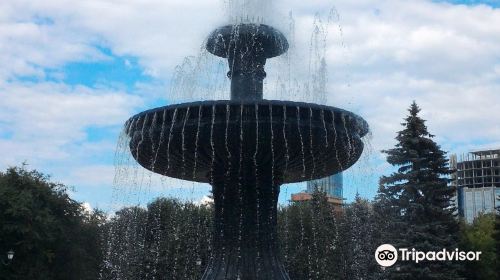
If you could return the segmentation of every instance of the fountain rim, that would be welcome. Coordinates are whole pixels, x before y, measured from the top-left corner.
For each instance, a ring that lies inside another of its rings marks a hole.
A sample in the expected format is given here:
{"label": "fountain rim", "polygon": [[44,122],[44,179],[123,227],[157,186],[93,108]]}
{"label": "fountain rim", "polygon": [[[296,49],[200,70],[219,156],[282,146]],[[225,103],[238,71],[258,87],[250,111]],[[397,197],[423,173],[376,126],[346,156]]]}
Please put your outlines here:
{"label": "fountain rim", "polygon": [[168,105],[147,110],[139,113],[129,118],[126,123],[127,124],[136,119],[149,114],[168,109],[169,110],[182,109],[190,107],[197,107],[204,106],[206,107],[220,105],[232,105],[236,106],[240,105],[247,106],[268,105],[295,107],[310,108],[318,110],[324,110],[333,111],[349,115],[355,119],[359,129],[359,137],[361,138],[365,136],[369,133],[369,126],[366,120],[365,120],[360,116],[352,112],[337,107],[312,103],[296,101],[270,100],[265,99],[260,100],[209,100],[188,102]]}

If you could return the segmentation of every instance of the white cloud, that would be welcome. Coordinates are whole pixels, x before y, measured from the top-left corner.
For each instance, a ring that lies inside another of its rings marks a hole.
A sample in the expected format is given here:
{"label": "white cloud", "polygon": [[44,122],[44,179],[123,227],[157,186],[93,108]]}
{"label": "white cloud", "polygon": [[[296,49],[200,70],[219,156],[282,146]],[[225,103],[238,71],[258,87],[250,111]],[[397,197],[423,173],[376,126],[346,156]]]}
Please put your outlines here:
{"label": "white cloud", "polygon": [[[74,87],[53,83],[23,84],[19,83],[7,83],[0,86],[0,134],[4,135],[0,140],[0,150],[2,154],[0,161],[0,166],[3,170],[8,166],[15,166],[25,162],[32,168],[53,175],[54,180],[75,188],[76,193],[71,196],[101,204],[108,199],[100,195],[90,195],[93,197],[82,197],[82,194],[106,193],[113,183],[114,169],[113,165],[108,165],[116,147],[116,140],[123,124],[134,112],[138,106],[142,105],[142,98],[110,89],[95,89],[79,86]],[[107,131],[111,138],[97,139],[90,140],[87,130],[96,128]]]}
{"label": "white cloud", "polygon": [[390,147],[411,100],[416,100],[423,109],[422,116],[427,119],[431,132],[438,135],[445,146],[456,148],[457,144],[471,144],[477,142],[496,142],[500,135],[500,128],[496,120],[500,118],[500,111],[496,109],[496,104],[500,104],[500,76],[497,71],[500,60],[500,10],[484,6],[461,6],[433,3],[426,1],[365,1],[365,5],[355,5],[341,0],[338,6],[342,19],[343,39],[348,46],[348,55],[343,55],[342,45],[330,43],[328,59],[330,75],[330,104],[342,104],[366,117],[374,133],[374,145],[377,150]]}
{"label": "white cloud", "polygon": [[[0,15],[3,20],[0,30],[0,40],[8,42],[5,48],[9,50],[1,61],[15,61],[17,70],[13,68],[8,72],[32,74],[38,71],[37,67],[56,67],[67,61],[97,59],[104,59],[95,48],[96,45],[103,45],[112,49],[116,55],[133,55],[139,58],[147,73],[166,78],[175,65],[179,63],[183,57],[195,53],[212,27],[221,21],[222,11],[215,0],[199,0],[195,3],[173,0],[166,1],[158,0],[136,1],[108,1],[94,0],[82,1],[60,0],[34,1],[24,0],[8,0],[1,2],[0,7],[5,12]],[[41,17],[49,23],[41,25],[32,23]]]}
{"label": "white cloud", "polygon": [[[57,160],[59,166],[68,166],[67,177],[74,184],[100,185],[111,179],[112,169],[104,164],[87,163],[88,159],[114,150],[114,138],[96,142],[88,142],[87,129],[93,127],[114,129],[117,133],[121,124],[138,109],[157,97],[171,98],[157,88],[169,84],[175,65],[180,64],[185,56],[198,54],[208,33],[219,24],[227,21],[220,0],[201,0],[194,2],[175,0],[146,0],[142,1],[96,0],[81,1],[59,0],[34,1],[22,0],[8,0],[0,2],[0,135],[10,135],[0,139],[1,165],[17,164],[25,159],[34,164],[47,165]],[[453,5],[420,0],[405,1],[395,0],[363,0],[355,1],[334,1],[341,18],[336,19],[334,14],[328,30],[327,57],[329,75],[328,104],[354,111],[367,119],[373,131],[374,151],[389,148],[411,101],[415,100],[420,104],[431,131],[447,149],[468,149],[478,145],[496,144],[500,136],[499,118],[500,90],[500,10],[483,5],[477,6]],[[135,93],[119,91],[106,85],[93,88],[46,82],[36,83],[24,82],[15,77],[34,76],[44,80],[48,68],[60,74],[65,64],[76,61],[92,62],[110,59],[109,54],[103,54],[101,47],[110,49],[113,54],[136,57],[145,73],[155,76],[154,83],[137,84]],[[325,18],[332,7],[332,1],[278,0],[275,19],[268,21],[286,32],[288,11],[293,10],[296,27],[296,74],[302,83],[306,80],[308,59],[314,15],[317,11]],[[224,83],[226,67],[219,68],[200,68],[201,79],[221,79],[212,84],[207,96],[219,96],[228,86]],[[276,59],[268,63],[268,88],[273,89],[276,77],[286,69],[287,61]],[[305,98],[290,91],[278,96],[299,100]],[[187,90],[198,86],[188,81],[176,89]],[[200,64],[213,64],[216,60],[202,57]],[[85,176],[102,172],[103,177]]]}
{"label": "white cloud", "polygon": [[15,138],[23,139],[35,137],[50,137],[53,141],[58,142],[60,136],[72,135],[67,141],[81,140],[83,128],[90,126],[113,126],[126,120],[133,108],[141,105],[141,99],[120,91],[94,89],[83,87],[72,87],[62,84],[44,83],[36,84],[9,84],[0,88],[2,92],[2,101],[0,115],[2,122],[8,123],[15,129],[13,133]]}
{"label": "white cloud", "polygon": [[94,39],[89,36],[75,36],[76,30],[66,29],[63,24],[41,24],[34,22],[38,13],[25,8],[30,6],[26,2],[24,6],[18,6],[20,1],[1,1],[0,8],[5,11],[0,16],[0,43],[0,62],[2,66],[0,69],[0,79],[4,81],[13,78],[17,75],[26,76],[34,76],[43,78],[45,68],[56,68],[62,66],[69,61],[85,60],[90,61],[94,60],[105,59],[105,56],[95,49],[92,45],[96,43]]}
{"label": "white cloud", "polygon": [[196,201],[195,204],[200,205],[209,205],[213,203],[214,202],[213,198],[212,198],[208,196],[203,196],[200,200]]}
{"label": "white cloud", "polygon": [[78,166],[70,170],[68,174],[62,178],[64,182],[70,185],[77,186],[82,185],[88,187],[100,188],[109,187],[113,181],[114,177],[114,173],[115,169],[112,165],[89,165],[87,166]]}
{"label": "white cloud", "polygon": [[[27,151],[33,151],[32,157],[45,156],[39,154],[36,150],[49,150],[48,154],[55,153],[48,159],[60,157],[71,157],[71,153],[65,155],[65,146],[84,145],[87,136],[85,130],[91,127],[99,127],[112,129],[124,123],[136,107],[142,105],[142,100],[136,96],[132,96],[126,93],[109,90],[92,89],[84,87],[72,87],[61,84],[48,83],[30,84],[8,83],[0,87],[2,99],[0,106],[0,121],[5,130],[10,133],[9,142],[3,144],[14,146],[33,146]],[[9,151],[25,151],[26,149],[15,149]]]}

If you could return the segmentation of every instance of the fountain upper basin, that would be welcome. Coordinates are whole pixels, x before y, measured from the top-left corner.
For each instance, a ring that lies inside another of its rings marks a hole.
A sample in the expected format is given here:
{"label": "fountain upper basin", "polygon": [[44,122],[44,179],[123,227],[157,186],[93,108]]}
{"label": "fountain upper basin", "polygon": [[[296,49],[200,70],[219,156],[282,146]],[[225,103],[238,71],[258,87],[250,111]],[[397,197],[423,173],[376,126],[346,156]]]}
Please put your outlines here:
{"label": "fountain upper basin", "polygon": [[290,183],[322,178],[342,171],[353,165],[359,158],[363,150],[363,143],[361,139],[368,131],[368,124],[360,117],[350,112],[338,108],[307,103],[265,100],[249,102],[223,100],[187,103],[162,107],[143,112],[129,119],[126,124],[126,132],[130,138],[130,151],[139,164],[149,170],[170,177],[192,181],[210,183],[212,178],[211,173],[215,166],[224,168],[228,174],[241,172],[241,168],[252,168],[271,170],[275,181],[282,183]]}

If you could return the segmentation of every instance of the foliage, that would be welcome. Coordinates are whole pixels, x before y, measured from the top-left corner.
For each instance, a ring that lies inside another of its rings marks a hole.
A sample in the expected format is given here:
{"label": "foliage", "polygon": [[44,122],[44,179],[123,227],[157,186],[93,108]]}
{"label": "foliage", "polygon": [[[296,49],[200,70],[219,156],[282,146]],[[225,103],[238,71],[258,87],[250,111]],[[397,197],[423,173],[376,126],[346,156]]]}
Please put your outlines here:
{"label": "foliage", "polygon": [[[493,233],[493,237],[495,241],[496,264],[495,266],[499,278],[500,276],[500,205],[496,207],[495,224]],[[496,198],[500,200],[500,196]]]}
{"label": "foliage", "polygon": [[497,260],[495,249],[495,240],[493,237],[495,225],[495,214],[485,214],[477,217],[474,221],[472,225],[466,224],[462,224],[462,249],[467,251],[482,252],[480,256],[480,261],[476,262],[465,262],[465,268],[464,275],[467,279],[474,280],[493,280],[498,279],[499,275],[495,265]]}
{"label": "foliage", "polygon": [[105,233],[105,257],[104,266],[101,273],[103,279],[139,279],[143,272],[144,266],[143,260],[147,255],[145,249],[144,241],[146,236],[147,216],[146,210],[138,207],[131,207],[122,209],[116,213],[114,217],[107,224]]}
{"label": "foliage", "polygon": [[[12,168],[0,174],[0,251],[15,250],[14,262],[9,266],[0,266],[0,279],[165,279],[200,279],[211,253],[212,207],[162,198],[156,199],[145,208],[131,207],[121,209],[108,221],[101,211],[89,213],[83,210],[82,206],[68,197],[65,186],[50,182],[48,177],[35,171],[27,171],[22,168]],[[321,280],[344,279],[363,280],[376,279],[402,279],[406,277],[389,269],[383,272],[375,262],[373,253],[378,245],[388,243],[404,244],[407,238],[414,238],[402,225],[418,232],[425,242],[434,242],[434,238],[447,239],[421,223],[430,223],[446,232],[448,224],[434,221],[420,220],[409,214],[417,211],[404,209],[397,198],[387,194],[393,186],[381,183],[381,189],[374,204],[357,196],[354,202],[345,204],[342,211],[334,211],[334,206],[327,201],[326,194],[318,191],[313,194],[311,201],[293,203],[279,209],[278,231],[283,258],[291,279],[312,279]],[[466,279],[497,279],[495,268],[496,257],[494,247],[498,245],[498,221],[491,215],[483,215],[471,225],[462,225],[462,238],[461,249],[483,252],[481,262],[468,264],[465,268]],[[405,279],[430,279],[411,276]],[[412,201],[406,196],[401,201]],[[417,202],[403,204],[416,206]],[[434,202],[430,197],[423,201]]]}
{"label": "foliage", "polygon": [[[402,124],[404,129],[397,133],[397,143],[394,148],[383,152],[387,154],[387,161],[398,169],[389,176],[383,176],[380,180],[380,187],[376,202],[382,204],[386,208],[392,224],[387,227],[388,231],[384,234],[387,240],[397,248],[414,248],[420,251],[438,251],[444,249],[453,250],[457,247],[458,237],[458,223],[453,215],[454,209],[451,200],[455,191],[449,184],[449,177],[451,173],[445,153],[440,148],[431,138],[435,137],[429,133],[424,120],[417,115],[421,111],[414,101],[409,110],[409,115]],[[399,270],[392,268],[386,277],[394,279],[458,279],[456,264],[449,262],[424,262],[417,263],[407,262],[398,264]]]}
{"label": "foliage", "polygon": [[10,168],[4,173],[0,173],[0,252],[6,252],[11,249],[15,251],[15,257],[10,266],[0,266],[0,279],[37,279],[41,280],[74,279],[96,279],[98,275],[98,265],[101,261],[99,230],[104,221],[103,215],[98,211],[92,214],[86,213],[81,205],[69,198],[64,185],[50,182],[48,177],[36,171],[28,171],[23,168]]}
{"label": "foliage", "polygon": [[108,225],[108,230],[105,235],[106,243],[106,255],[101,279],[177,279],[196,280],[200,279],[204,268],[208,261],[210,254],[212,214],[211,208],[204,206],[198,206],[191,203],[182,203],[173,199],[164,199],[160,198],[148,205],[147,209],[137,207],[125,208],[116,213]]}
{"label": "foliage", "polygon": [[315,192],[312,197],[312,200],[307,202],[296,202],[285,208],[281,209],[278,216],[279,228],[279,233],[285,264],[288,270],[291,279],[334,279],[338,276],[340,260],[338,254],[338,240],[336,219],[334,215],[334,209],[327,201],[326,194],[319,192]]}
{"label": "foliage", "polygon": [[341,221],[339,238],[343,242],[339,242],[340,246],[338,251],[341,261],[341,274],[340,279],[379,279],[381,270],[374,258],[374,253],[378,245],[378,238],[379,234],[372,205],[366,200],[356,195],[354,202],[346,206]]}

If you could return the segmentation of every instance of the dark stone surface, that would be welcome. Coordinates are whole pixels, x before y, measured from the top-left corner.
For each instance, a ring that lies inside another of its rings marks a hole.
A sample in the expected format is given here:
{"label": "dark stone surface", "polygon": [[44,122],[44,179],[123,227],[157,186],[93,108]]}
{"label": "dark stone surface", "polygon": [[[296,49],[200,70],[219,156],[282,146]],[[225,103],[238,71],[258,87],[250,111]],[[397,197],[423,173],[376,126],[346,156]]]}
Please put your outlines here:
{"label": "dark stone surface", "polygon": [[220,27],[211,33],[208,38],[206,46],[208,51],[217,56],[227,58],[230,70],[228,76],[231,80],[231,100],[263,100],[263,80],[266,76],[264,69],[266,63],[266,59],[281,55],[287,51],[289,46],[285,36],[280,32],[272,27],[262,24],[238,24]]}
{"label": "dark stone surface", "polygon": [[221,279],[240,279],[244,280],[263,279],[275,279],[284,280],[289,278],[280,259],[279,254],[277,231],[277,203],[279,192],[279,181],[273,181],[272,171],[266,166],[260,166],[256,168],[250,160],[247,165],[237,166],[227,169],[222,166],[216,168],[212,185],[215,204],[214,254],[202,278],[204,280]]}
{"label": "dark stone surface", "polygon": [[210,101],[167,106],[144,112],[131,118],[127,124],[127,133],[131,136],[130,146],[133,157],[145,168],[166,176],[192,181],[211,183],[210,172],[215,165],[234,166],[250,161],[273,169],[280,182],[285,183],[298,182],[321,178],[337,173],[348,168],[357,161],[363,151],[363,144],[360,138],[368,132],[368,125],[363,119],[352,113],[337,108],[312,104],[284,101],[271,101],[263,100],[258,102]]}
{"label": "dark stone surface", "polygon": [[267,59],[281,55],[287,51],[289,46],[286,37],[278,30],[270,26],[263,24],[244,23],[240,24],[223,26],[215,30],[209,35],[206,46],[207,50],[214,55],[224,58],[230,58],[231,55],[236,54],[241,54],[243,50],[249,50],[253,51],[255,55],[262,56]]}

